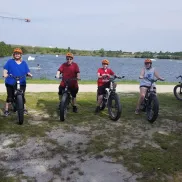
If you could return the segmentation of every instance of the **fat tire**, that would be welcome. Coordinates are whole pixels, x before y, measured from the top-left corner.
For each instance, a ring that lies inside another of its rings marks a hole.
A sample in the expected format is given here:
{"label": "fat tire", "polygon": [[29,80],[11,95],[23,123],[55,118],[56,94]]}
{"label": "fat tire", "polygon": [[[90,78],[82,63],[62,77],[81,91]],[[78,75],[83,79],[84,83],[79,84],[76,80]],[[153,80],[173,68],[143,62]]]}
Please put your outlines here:
{"label": "fat tire", "polygon": [[[122,111],[122,107],[120,101],[120,99],[117,93],[113,93],[115,94],[111,94],[109,97],[108,102],[108,110],[109,116],[111,120],[116,121],[120,118]],[[112,110],[112,100],[115,100],[115,102],[118,108],[117,114],[114,116],[113,117]]]}
{"label": "fat tire", "polygon": [[[159,102],[157,96],[153,94],[151,94],[149,98],[148,103],[146,109],[147,116],[147,120],[151,123],[155,122],[158,116],[159,108]],[[150,113],[149,108],[150,110],[151,104],[153,101],[153,105],[152,112],[153,110],[153,115],[154,116],[150,117]]]}
{"label": "fat tire", "polygon": [[24,120],[24,104],[22,95],[17,95],[16,102],[16,107],[18,118],[18,122],[21,126],[23,124]]}
{"label": "fat tire", "polygon": [[177,93],[177,91],[178,87],[182,89],[182,85],[176,85],[173,90],[174,96],[175,94],[176,99],[182,101],[182,97],[180,98]]}

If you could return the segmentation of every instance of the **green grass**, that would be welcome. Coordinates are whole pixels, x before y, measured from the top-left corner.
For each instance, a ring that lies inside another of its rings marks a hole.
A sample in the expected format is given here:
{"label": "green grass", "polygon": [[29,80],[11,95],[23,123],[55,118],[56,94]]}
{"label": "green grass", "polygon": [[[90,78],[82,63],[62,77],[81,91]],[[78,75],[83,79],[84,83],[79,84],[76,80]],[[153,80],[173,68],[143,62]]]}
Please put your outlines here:
{"label": "green grass", "polygon": [[[27,93],[26,95],[28,110],[29,108],[30,114],[25,119],[25,123],[21,126],[16,123],[16,115],[6,118],[0,116],[0,133],[14,134],[18,134],[25,140],[30,137],[46,137],[46,132],[60,127],[70,132],[77,132],[76,127],[83,128],[83,130],[78,132],[86,134],[90,140],[84,152],[80,147],[77,147],[78,152],[84,155],[88,155],[97,158],[102,158],[103,156],[107,156],[115,163],[119,163],[125,166],[128,170],[134,174],[142,174],[138,177],[138,181],[156,182],[159,181],[181,181],[182,163],[182,102],[176,100],[172,94],[158,94],[160,106],[159,116],[156,122],[151,125],[146,119],[145,112],[137,116],[134,113],[138,96],[136,93],[119,93],[122,106],[122,116],[118,122],[112,122],[108,116],[107,109],[97,115],[94,114],[94,110],[96,105],[96,93],[79,93],[77,98],[79,111],[77,114],[73,113],[70,108],[66,122],[60,122],[57,109],[58,103],[58,98],[57,93],[43,93],[39,94],[33,93]],[[52,151],[54,154],[66,151],[64,147],[60,146]],[[0,104],[2,109],[6,95],[1,93],[0,98]],[[44,140],[47,142],[57,145],[57,142],[53,140]],[[39,121],[42,123],[35,125],[30,123]],[[16,147],[16,145],[12,144],[8,147]],[[55,169],[55,171],[59,171],[61,169]],[[160,132],[164,130],[164,134]],[[36,111],[36,116],[33,111]]]}
{"label": "green grass", "polygon": [[[31,79],[27,78],[27,83],[34,84],[59,84],[60,80],[50,80],[45,78],[35,79]],[[119,84],[139,84],[139,81],[137,80],[128,80],[125,79],[121,80],[117,80],[115,81]],[[80,79],[79,84],[97,84],[97,80],[81,80]],[[156,83],[159,85],[175,85],[179,83],[177,82],[160,82],[160,81]],[[0,79],[0,83],[4,83],[4,80],[2,79]]]}

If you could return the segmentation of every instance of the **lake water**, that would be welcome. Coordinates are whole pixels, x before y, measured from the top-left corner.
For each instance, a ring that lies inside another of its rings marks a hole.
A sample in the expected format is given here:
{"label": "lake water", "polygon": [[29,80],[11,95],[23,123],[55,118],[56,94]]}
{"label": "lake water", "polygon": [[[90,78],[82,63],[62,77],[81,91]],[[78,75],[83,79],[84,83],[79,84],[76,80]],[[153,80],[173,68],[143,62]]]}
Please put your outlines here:
{"label": "lake water", "polygon": [[[35,60],[31,61],[27,61],[28,64],[30,68],[31,72],[34,76],[34,78],[45,78],[53,80],[57,70],[62,63],[65,62],[65,56],[61,56],[57,57],[54,55],[32,55],[30,56],[35,57]],[[116,74],[121,76],[125,75],[126,80],[138,80],[138,79],[141,69],[143,65],[144,59],[136,58],[107,58],[110,62],[110,67]],[[103,58],[103,57],[80,56],[75,56],[74,61],[79,65],[81,74],[81,79],[84,80],[96,80],[97,78],[97,69],[101,66],[101,62]],[[156,67],[161,76],[165,78],[167,82],[172,82],[177,81],[175,77],[181,74],[182,74],[182,60],[162,60],[156,59],[156,61],[153,61],[153,67]],[[6,57],[4,58],[0,58],[0,66],[2,70],[5,63],[10,57]],[[23,57],[26,61],[29,55],[24,55]],[[40,64],[41,69],[37,69],[37,64]]]}

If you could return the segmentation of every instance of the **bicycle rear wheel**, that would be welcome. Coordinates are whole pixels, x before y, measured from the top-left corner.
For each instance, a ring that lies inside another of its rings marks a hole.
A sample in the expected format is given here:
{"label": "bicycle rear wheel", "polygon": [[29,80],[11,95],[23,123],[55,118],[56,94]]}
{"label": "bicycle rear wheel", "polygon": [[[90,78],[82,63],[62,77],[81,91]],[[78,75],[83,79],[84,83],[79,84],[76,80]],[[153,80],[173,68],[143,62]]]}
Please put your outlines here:
{"label": "bicycle rear wheel", "polygon": [[158,98],[155,96],[157,95],[151,94],[148,101],[146,109],[147,115],[147,120],[152,123],[155,122],[156,118],[157,120],[159,109],[159,105]]}
{"label": "bicycle rear wheel", "polygon": [[108,103],[108,112],[111,119],[111,120],[116,121],[120,118],[122,110],[122,108],[119,97],[117,93],[113,93],[109,96]]}
{"label": "bicycle rear wheel", "polygon": [[65,121],[67,114],[68,109],[69,101],[68,93],[64,93],[62,97],[60,108],[60,121]]}
{"label": "bicycle rear wheel", "polygon": [[173,91],[175,96],[177,99],[178,100],[182,101],[182,85],[177,85],[175,86]]}
{"label": "bicycle rear wheel", "polygon": [[18,118],[18,122],[21,126],[23,124],[24,120],[24,104],[22,95],[17,95],[16,102],[16,107]]}

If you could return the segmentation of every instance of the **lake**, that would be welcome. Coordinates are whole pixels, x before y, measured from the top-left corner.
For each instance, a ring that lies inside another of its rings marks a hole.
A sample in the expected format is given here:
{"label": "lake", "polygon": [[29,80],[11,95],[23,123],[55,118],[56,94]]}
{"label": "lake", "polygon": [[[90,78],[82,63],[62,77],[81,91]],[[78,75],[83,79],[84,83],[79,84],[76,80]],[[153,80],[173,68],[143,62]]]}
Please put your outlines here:
{"label": "lake", "polygon": [[[35,57],[35,60],[29,61],[27,61],[28,64],[32,74],[33,74],[34,78],[45,78],[53,80],[57,70],[61,64],[65,62],[65,56],[61,56],[57,57],[54,55],[32,55],[30,56]],[[144,59],[136,58],[117,58],[109,57],[111,58],[107,58],[110,62],[109,66],[116,74],[121,76],[125,75],[126,80],[138,80],[138,79],[141,69],[143,66]],[[102,66],[101,65],[101,61],[105,58],[101,57],[81,56],[75,56],[74,61],[79,65],[81,74],[81,79],[84,80],[96,80],[97,78],[97,69]],[[161,59],[156,59],[156,61],[153,61],[153,67],[156,67],[161,76],[165,78],[167,82],[173,82],[177,81],[175,77],[181,74],[182,74],[182,60],[173,60],[165,59],[167,60]],[[10,57],[6,57],[4,58],[0,58],[0,66],[2,70],[5,63]],[[26,61],[29,55],[24,55],[23,57]],[[40,64],[41,69],[37,69],[37,64]]]}

